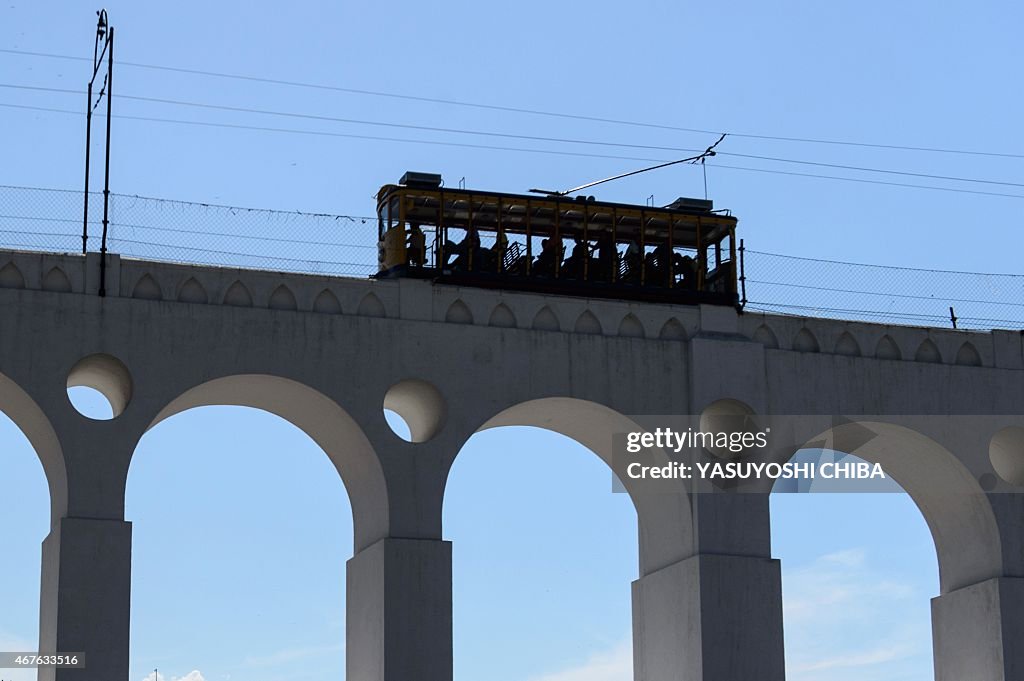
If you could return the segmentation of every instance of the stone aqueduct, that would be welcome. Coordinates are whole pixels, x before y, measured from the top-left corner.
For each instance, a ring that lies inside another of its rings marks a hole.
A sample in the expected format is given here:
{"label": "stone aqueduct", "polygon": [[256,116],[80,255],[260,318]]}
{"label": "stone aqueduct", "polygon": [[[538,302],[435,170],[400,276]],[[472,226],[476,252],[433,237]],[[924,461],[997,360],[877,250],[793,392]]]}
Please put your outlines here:
{"label": "stone aqueduct", "polygon": [[[464,442],[478,430],[505,425],[535,425],[571,436],[610,463],[612,436],[635,426],[629,414],[694,414],[723,399],[738,400],[766,418],[781,414],[841,414],[882,434],[857,456],[882,462],[913,498],[931,529],[939,559],[941,591],[932,606],[936,675],[941,681],[1009,681],[1024,679],[1024,429],[1024,349],[1020,332],[967,332],[737,313],[729,308],[668,306],[453,288],[409,280],[372,281],[156,263],[108,256],[106,298],[97,296],[99,257],[0,251],[0,407],[23,431],[42,460],[52,499],[51,532],[42,545],[40,650],[87,652],[87,669],[49,672],[63,680],[127,681],[132,525],[124,519],[125,484],[131,457],[142,434],[171,415],[205,404],[247,405],[280,415],[310,435],[334,462],[352,501],[355,547],[347,569],[347,678],[351,681],[451,680],[451,545],[442,539],[442,503],[448,471]],[[639,495],[630,490],[639,517],[639,578],[633,585],[634,668],[636,681],[781,681],[784,677],[780,571],[770,547],[767,494]],[[117,416],[108,422],[86,419],[69,404],[66,387],[90,385],[107,396]],[[395,438],[382,416],[383,405],[405,416],[415,442]],[[808,441],[818,433],[792,433]]]}

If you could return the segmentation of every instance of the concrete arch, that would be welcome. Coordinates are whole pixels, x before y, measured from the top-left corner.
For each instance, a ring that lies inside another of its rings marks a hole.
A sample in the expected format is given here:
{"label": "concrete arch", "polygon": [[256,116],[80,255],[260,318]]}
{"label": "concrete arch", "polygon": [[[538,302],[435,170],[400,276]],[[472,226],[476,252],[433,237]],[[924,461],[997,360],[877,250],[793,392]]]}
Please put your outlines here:
{"label": "concrete arch", "polygon": [[461,299],[457,299],[448,307],[445,318],[446,323],[465,324],[473,324],[474,320],[473,314],[469,308]]}
{"label": "concrete arch", "polygon": [[753,338],[754,341],[763,344],[766,348],[775,349],[779,349],[779,342],[776,335],[769,326],[765,324],[761,324],[755,331]]}
{"label": "concrete arch", "polygon": [[163,300],[162,292],[160,287],[156,280],[149,274],[144,274],[137,282],[133,288],[132,297],[134,298],[148,300]]}
{"label": "concrete arch", "polygon": [[488,323],[489,326],[503,328],[514,328],[518,325],[515,315],[510,308],[503,303],[499,303],[494,309],[491,314]]}
{"label": "concrete arch", "polygon": [[888,360],[902,360],[902,353],[899,346],[891,336],[886,333],[877,343],[875,351],[875,357],[879,359]]}
{"label": "concrete arch", "polygon": [[341,314],[342,310],[341,305],[336,296],[330,290],[325,288],[319,294],[316,298],[313,305],[313,311],[325,314]]}
{"label": "concrete arch", "polygon": [[44,291],[63,292],[72,292],[72,285],[65,272],[60,267],[54,266],[47,272],[42,281],[42,287]]}
{"label": "concrete arch", "polygon": [[958,351],[955,360],[955,364],[963,366],[982,366],[982,361],[980,355],[974,345],[968,341],[965,341]]}
{"label": "concrete arch", "polygon": [[927,337],[919,346],[915,354],[914,360],[918,362],[933,363],[942,363],[942,358],[941,353],[935,343]]}
{"label": "concrete arch", "polygon": [[537,330],[550,331],[556,331],[560,330],[560,324],[557,317],[550,307],[546,305],[539,310],[533,319],[532,328]]}
{"label": "concrete arch", "polygon": [[619,325],[617,335],[621,337],[642,338],[646,335],[643,325],[637,317],[633,314],[629,312],[621,321]]}
{"label": "concrete arch", "polygon": [[20,429],[34,449],[44,469],[50,496],[50,521],[51,529],[55,529],[60,519],[66,515],[68,504],[68,489],[67,474],[62,447],[51,423],[37,403],[13,380],[0,373],[0,410]]}
{"label": "concrete arch", "polygon": [[389,512],[387,487],[382,467],[372,446],[362,429],[349,414],[335,402],[315,389],[288,378],[263,374],[242,374],[217,378],[188,389],[165,406],[148,426],[147,431],[174,415],[197,407],[219,405],[252,407],[279,416],[299,428],[327,453],[342,479],[350,499],[354,523],[354,549],[356,553],[388,535]]}
{"label": "concrete arch", "polygon": [[664,323],[659,333],[659,339],[666,340],[686,340],[686,332],[681,322],[677,318],[673,317]]}
{"label": "concrete arch", "polygon": [[819,352],[820,348],[818,341],[814,334],[805,327],[798,332],[794,338],[792,345],[793,350],[800,352],[813,353]]}
{"label": "concrete arch", "polygon": [[284,284],[280,284],[272,293],[267,304],[268,308],[276,310],[293,311],[298,309],[297,301],[293,292]]}
{"label": "concrete arch", "polygon": [[357,309],[357,315],[372,317],[386,317],[386,310],[382,302],[373,292],[369,292],[364,296]]}
{"label": "concrete arch", "polygon": [[208,296],[204,288],[194,277],[190,277],[180,288],[177,298],[179,302],[198,304],[206,304],[208,301]]}
{"label": "concrete arch", "polygon": [[580,334],[601,335],[603,332],[602,326],[596,316],[589,310],[584,310],[577,319],[574,326],[574,332]]}
{"label": "concrete arch", "polygon": [[22,289],[26,287],[25,279],[20,269],[13,262],[9,262],[4,267],[0,268],[0,288]]}
{"label": "concrete arch", "polygon": [[903,425],[870,420],[844,422],[807,440],[805,447],[822,447],[855,455],[868,462],[881,464],[886,474],[895,480],[913,500],[931,531],[939,564],[940,590],[944,594],[1003,574],[1002,546],[996,518],[986,495],[975,477],[954,454],[929,437]]}
{"label": "concrete arch", "polygon": [[[615,435],[645,429],[630,418],[604,405],[586,400],[567,397],[548,397],[531,400],[510,406],[489,419],[478,428],[476,432],[503,426],[531,426],[545,429],[567,436],[590,450],[614,470],[613,439]],[[691,508],[688,495],[682,487],[675,493],[653,493],[644,490],[634,481],[622,478],[626,491],[630,496],[638,515],[640,575],[645,575],[692,556],[695,549]]]}
{"label": "concrete arch", "polygon": [[223,303],[225,305],[240,307],[251,307],[253,303],[252,297],[247,288],[241,281],[236,280],[227,290],[224,296]]}
{"label": "concrete arch", "polygon": [[855,338],[848,332],[844,332],[837,341],[835,346],[834,353],[840,355],[853,357],[857,357],[861,356],[861,350],[859,345]]}

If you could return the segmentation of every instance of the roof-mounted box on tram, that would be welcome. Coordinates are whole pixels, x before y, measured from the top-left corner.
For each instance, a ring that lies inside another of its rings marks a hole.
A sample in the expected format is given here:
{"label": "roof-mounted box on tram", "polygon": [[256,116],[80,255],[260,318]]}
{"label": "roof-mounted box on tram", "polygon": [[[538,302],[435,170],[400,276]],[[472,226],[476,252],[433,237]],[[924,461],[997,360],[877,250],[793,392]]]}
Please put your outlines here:
{"label": "roof-mounted box on tram", "polygon": [[460,285],[521,290],[568,295],[687,303],[738,304],[736,218],[726,211],[715,211],[711,200],[680,198],[664,207],[603,202],[591,196],[536,196],[444,187],[440,174],[407,172],[398,183],[383,186],[378,193],[379,277],[416,277]]}

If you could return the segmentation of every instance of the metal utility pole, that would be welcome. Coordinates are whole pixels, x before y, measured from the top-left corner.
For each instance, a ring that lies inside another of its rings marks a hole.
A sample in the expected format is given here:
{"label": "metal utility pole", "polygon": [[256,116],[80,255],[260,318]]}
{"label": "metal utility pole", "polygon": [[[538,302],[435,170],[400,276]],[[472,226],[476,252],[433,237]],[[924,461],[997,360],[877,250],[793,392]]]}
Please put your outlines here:
{"label": "metal utility pole", "polygon": [[[87,253],[88,245],[89,203],[91,152],[91,134],[92,114],[103,98],[107,102],[106,121],[103,229],[101,247],[99,296],[105,296],[106,243],[109,221],[109,193],[111,126],[111,107],[114,29],[109,24],[106,10],[102,9],[97,12],[98,17],[94,47],[93,69],[87,88],[85,174],[82,250],[83,254]],[[98,97],[93,101],[94,85],[104,60],[106,56],[106,73]]]}

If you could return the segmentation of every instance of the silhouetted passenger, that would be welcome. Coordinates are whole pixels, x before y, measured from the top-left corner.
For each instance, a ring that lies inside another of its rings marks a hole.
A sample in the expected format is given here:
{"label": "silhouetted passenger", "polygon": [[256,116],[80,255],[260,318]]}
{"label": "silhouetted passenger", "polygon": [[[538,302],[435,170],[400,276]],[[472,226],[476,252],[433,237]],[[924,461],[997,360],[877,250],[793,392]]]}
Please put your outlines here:
{"label": "silhouetted passenger", "polygon": [[577,238],[574,242],[574,246],[571,255],[563,264],[560,273],[561,276],[568,279],[583,279],[589,268],[590,250],[589,244],[581,238]]}
{"label": "silhouetted passenger", "polygon": [[489,257],[490,265],[489,270],[494,271],[503,271],[509,268],[510,263],[506,263],[505,261],[508,250],[508,239],[506,233],[502,232],[497,235],[494,245],[491,248]]}
{"label": "silhouetted passenger", "polygon": [[426,247],[425,240],[425,236],[419,225],[413,223],[407,236],[407,260],[409,265],[416,267],[420,267],[424,266]]}
{"label": "silhouetted passenger", "polygon": [[698,268],[696,260],[692,257],[688,255],[680,257],[679,268],[677,273],[680,278],[680,284],[685,288],[692,290],[697,290],[697,278]]}
{"label": "silhouetted passenger", "polygon": [[589,278],[598,281],[611,281],[613,272],[617,266],[618,255],[614,238],[610,232],[606,232],[598,239],[597,250],[597,258]]}
{"label": "silhouetted passenger", "polygon": [[666,242],[657,246],[649,257],[646,274],[647,284],[674,286],[676,281],[683,273],[683,257],[672,249]]}
{"label": "silhouetted passenger", "polygon": [[558,251],[560,250],[553,239],[542,239],[542,251],[535,260],[532,267],[531,272],[534,276],[549,277],[554,276],[556,263],[559,256]]}
{"label": "silhouetted passenger", "polygon": [[454,260],[451,261],[451,266],[453,270],[460,270],[467,271],[473,269],[473,261],[479,260],[480,244],[480,239],[476,229],[470,229],[465,238],[460,242],[456,244],[446,243],[446,252],[450,257],[454,256]]}

